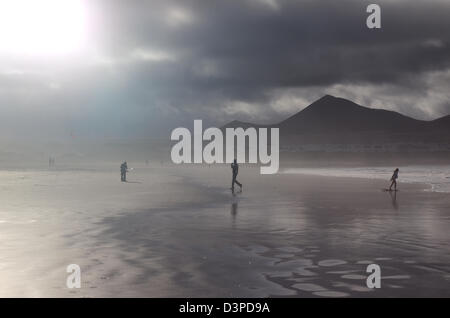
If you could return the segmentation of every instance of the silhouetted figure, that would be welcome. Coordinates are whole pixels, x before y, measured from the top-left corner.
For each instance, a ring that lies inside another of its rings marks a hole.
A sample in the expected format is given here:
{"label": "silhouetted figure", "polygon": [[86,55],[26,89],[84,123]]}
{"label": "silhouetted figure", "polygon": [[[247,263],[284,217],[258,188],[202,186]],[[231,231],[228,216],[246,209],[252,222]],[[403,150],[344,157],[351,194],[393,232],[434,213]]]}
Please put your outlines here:
{"label": "silhouetted figure", "polygon": [[120,168],[121,172],[121,180],[122,182],[126,182],[126,174],[128,169],[126,160],[125,162],[121,164]]}
{"label": "silhouetted figure", "polygon": [[49,159],[48,164],[49,162],[49,168],[53,167],[54,165],[55,167],[55,160],[54,158],[50,156]]}
{"label": "silhouetted figure", "polygon": [[394,189],[396,192],[397,188],[397,181],[396,181],[398,178],[399,169],[397,167],[394,171],[394,172],[390,180],[391,182],[391,184],[389,188],[389,191],[392,191],[392,186],[394,186]]}
{"label": "silhouetted figure", "polygon": [[234,192],[234,184],[237,183],[235,184],[239,185],[241,192],[242,190],[242,184],[238,182],[236,178],[238,174],[239,165],[238,164],[236,159],[233,160],[235,161],[231,164],[232,174],[232,184],[231,189],[233,194]]}

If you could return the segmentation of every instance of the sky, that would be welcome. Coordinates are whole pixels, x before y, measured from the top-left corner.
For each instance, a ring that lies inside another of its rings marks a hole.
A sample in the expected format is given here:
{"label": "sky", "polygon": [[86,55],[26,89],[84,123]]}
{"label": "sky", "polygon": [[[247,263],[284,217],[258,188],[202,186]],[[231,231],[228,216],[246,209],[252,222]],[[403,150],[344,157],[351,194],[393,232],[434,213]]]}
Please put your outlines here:
{"label": "sky", "polygon": [[375,2],[381,6],[381,29],[368,29],[366,6],[375,1],[353,0],[219,0],[198,1],[148,0],[0,0],[0,132],[2,139],[68,137],[169,137],[172,129],[180,126],[191,127],[194,119],[202,119],[208,125],[222,125],[234,119],[262,123],[276,123],[302,109],[325,94],[347,98],[369,107],[395,110],[418,119],[433,119],[450,113],[450,0],[385,0]]}

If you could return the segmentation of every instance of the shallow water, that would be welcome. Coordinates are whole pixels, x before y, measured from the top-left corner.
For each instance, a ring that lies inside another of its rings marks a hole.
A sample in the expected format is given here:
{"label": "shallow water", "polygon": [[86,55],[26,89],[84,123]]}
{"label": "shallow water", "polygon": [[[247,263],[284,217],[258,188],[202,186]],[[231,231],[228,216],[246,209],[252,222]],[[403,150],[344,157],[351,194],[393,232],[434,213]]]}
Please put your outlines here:
{"label": "shallow water", "polygon": [[[412,183],[424,183],[429,185],[431,191],[440,192],[445,192],[450,193],[450,166],[446,165],[440,166],[412,166],[400,167],[399,182]],[[292,174],[303,174],[324,176],[347,177],[365,178],[380,179],[389,181],[392,175],[393,171],[396,167],[360,167],[356,168],[291,168],[283,169],[281,173]]]}
{"label": "shallow water", "polygon": [[[373,180],[282,174],[274,176],[260,176],[257,169],[242,169],[239,178],[244,184],[244,191],[234,196],[228,191],[229,167],[180,169],[169,167],[150,168],[138,167],[129,177],[130,183],[119,183],[117,171],[3,171],[0,217],[0,296],[114,297],[118,296],[179,297],[253,297],[276,296],[303,297],[450,296],[450,200],[447,194],[422,191],[421,187],[406,186],[396,195],[379,191],[382,182]],[[66,287],[66,267],[70,264],[79,264],[82,272],[82,288],[74,290]],[[382,288],[375,290],[366,288],[366,269],[369,264],[378,264],[381,268]]]}
{"label": "shallow water", "polygon": [[[148,210],[121,218],[112,218],[104,221],[111,227],[111,234],[119,232],[125,223],[148,229],[145,233],[135,230],[115,236],[127,246],[135,246],[145,254],[144,260],[153,259],[156,263],[148,280],[164,287],[168,295],[185,296],[226,296],[247,297],[286,296],[299,297],[450,296],[450,236],[447,231],[450,221],[448,196],[410,189],[396,195],[380,192],[376,180],[369,185],[353,180],[339,181],[312,177],[276,177],[242,176],[246,182],[244,192],[213,204],[197,208],[182,207],[175,210]],[[378,264],[382,271],[382,288],[378,290],[368,289],[366,285],[368,264]],[[193,178],[191,186],[203,188],[204,193],[222,193],[222,189],[216,188],[214,180],[203,177],[200,184]],[[153,295],[153,288],[142,288]],[[138,265],[145,269],[145,261]]]}

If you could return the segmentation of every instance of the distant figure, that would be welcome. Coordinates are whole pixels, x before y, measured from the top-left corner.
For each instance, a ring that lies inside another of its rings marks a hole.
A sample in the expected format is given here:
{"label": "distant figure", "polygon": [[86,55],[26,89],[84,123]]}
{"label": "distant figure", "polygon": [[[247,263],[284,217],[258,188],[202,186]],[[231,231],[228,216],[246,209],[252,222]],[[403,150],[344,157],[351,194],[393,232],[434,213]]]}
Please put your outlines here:
{"label": "distant figure", "polygon": [[126,160],[125,162],[121,164],[120,168],[121,172],[121,180],[122,182],[126,182],[126,174],[128,169]]}
{"label": "distant figure", "polygon": [[397,167],[394,171],[394,172],[390,180],[391,182],[391,184],[389,188],[389,191],[392,191],[392,186],[394,186],[394,189],[396,192],[397,188],[397,181],[396,181],[398,178],[399,169]]}
{"label": "distant figure", "polygon": [[231,164],[232,174],[232,184],[231,189],[233,194],[234,192],[234,185],[235,183],[240,186],[240,190],[242,191],[242,184],[238,182],[236,178],[238,174],[238,171],[239,167],[236,159],[233,160],[235,161]]}

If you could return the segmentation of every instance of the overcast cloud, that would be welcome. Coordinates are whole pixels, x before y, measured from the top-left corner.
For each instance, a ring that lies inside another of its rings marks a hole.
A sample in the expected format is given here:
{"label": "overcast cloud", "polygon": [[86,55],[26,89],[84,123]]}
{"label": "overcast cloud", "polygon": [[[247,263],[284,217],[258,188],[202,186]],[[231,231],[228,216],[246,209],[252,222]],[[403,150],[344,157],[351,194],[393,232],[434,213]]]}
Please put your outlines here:
{"label": "overcast cloud", "polygon": [[348,98],[367,106],[392,109],[417,118],[432,119],[450,113],[450,2],[437,0],[388,0],[376,2],[382,7],[382,30],[369,30],[366,26],[366,6],[374,1],[350,0],[319,0],[302,1],[272,0],[138,1],[90,0],[84,2],[87,15],[87,45],[80,52],[59,56],[38,56],[12,53],[0,46],[0,130],[4,136],[34,134],[70,134],[108,136],[165,136],[170,129],[179,125],[190,125],[195,117],[212,124],[221,124],[234,119],[262,122],[276,122],[301,109],[326,93]]}

